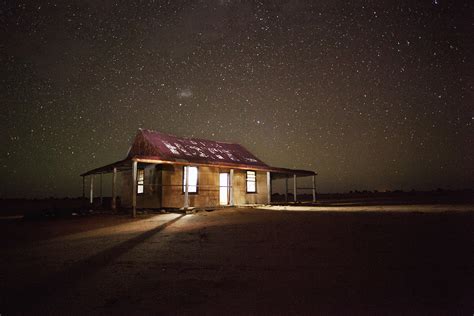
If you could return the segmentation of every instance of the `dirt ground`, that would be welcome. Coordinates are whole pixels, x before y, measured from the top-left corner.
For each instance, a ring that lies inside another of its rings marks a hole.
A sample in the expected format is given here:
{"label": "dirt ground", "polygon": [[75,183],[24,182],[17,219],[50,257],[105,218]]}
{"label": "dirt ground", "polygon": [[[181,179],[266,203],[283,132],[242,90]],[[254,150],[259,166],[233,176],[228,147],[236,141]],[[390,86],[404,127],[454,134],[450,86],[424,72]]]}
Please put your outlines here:
{"label": "dirt ground", "polygon": [[335,314],[388,315],[392,314],[471,315],[474,311],[474,205],[461,210],[409,211],[397,212],[396,208],[382,211],[345,209],[295,212],[271,209],[226,209],[192,215],[170,214],[150,215],[133,220],[117,216],[100,216],[82,219],[30,222],[8,219],[0,221],[0,314],[151,314]]}

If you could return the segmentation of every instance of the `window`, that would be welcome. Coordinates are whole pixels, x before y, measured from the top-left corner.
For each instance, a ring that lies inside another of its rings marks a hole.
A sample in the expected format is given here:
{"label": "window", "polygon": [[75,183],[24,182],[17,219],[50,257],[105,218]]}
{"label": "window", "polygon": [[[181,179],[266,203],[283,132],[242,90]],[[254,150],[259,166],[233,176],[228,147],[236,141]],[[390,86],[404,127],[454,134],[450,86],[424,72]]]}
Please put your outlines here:
{"label": "window", "polygon": [[255,193],[257,192],[256,181],[256,172],[254,171],[247,171],[246,174],[246,189],[247,193]]}
{"label": "window", "polygon": [[189,170],[188,185],[188,193],[197,193],[198,179],[198,167],[193,166],[189,166],[186,168],[185,166],[183,169],[183,192],[185,192],[186,178],[186,170]]}
{"label": "window", "polygon": [[144,169],[140,169],[138,170],[137,179],[137,193],[140,194],[144,193]]}

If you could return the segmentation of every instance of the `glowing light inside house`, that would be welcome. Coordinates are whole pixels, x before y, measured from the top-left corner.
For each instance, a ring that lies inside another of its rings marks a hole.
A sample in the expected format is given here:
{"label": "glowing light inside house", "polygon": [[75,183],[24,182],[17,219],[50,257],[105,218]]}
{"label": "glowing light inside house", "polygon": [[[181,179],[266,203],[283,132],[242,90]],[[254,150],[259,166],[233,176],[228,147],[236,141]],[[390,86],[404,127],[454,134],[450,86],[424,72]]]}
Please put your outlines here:
{"label": "glowing light inside house", "polygon": [[255,193],[256,191],[256,172],[254,171],[247,171],[247,175],[246,179],[247,185],[247,192],[250,193]]}
{"label": "glowing light inside house", "polygon": [[143,169],[139,169],[138,171],[137,178],[137,193],[139,194],[144,193],[144,171]]}
{"label": "glowing light inside house", "polygon": [[191,193],[197,193],[198,173],[198,168],[194,166],[189,166],[188,168],[184,168],[183,177],[183,192],[185,191],[186,177],[186,170],[189,170],[188,185],[188,192]]}

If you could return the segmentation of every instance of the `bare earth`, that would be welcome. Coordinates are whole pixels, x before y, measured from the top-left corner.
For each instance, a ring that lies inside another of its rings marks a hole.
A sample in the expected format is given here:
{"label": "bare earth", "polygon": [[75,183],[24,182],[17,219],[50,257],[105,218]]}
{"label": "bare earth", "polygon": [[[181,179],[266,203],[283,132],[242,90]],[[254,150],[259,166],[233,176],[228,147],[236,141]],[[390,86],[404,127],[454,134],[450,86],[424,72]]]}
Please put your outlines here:
{"label": "bare earth", "polygon": [[117,216],[100,216],[71,220],[25,222],[15,219],[0,220],[0,315],[31,314],[237,314],[388,314],[471,315],[474,311],[474,205],[455,209],[443,206],[402,209],[344,209],[303,211],[268,209],[226,209],[192,215],[166,214],[147,216],[134,220]]}

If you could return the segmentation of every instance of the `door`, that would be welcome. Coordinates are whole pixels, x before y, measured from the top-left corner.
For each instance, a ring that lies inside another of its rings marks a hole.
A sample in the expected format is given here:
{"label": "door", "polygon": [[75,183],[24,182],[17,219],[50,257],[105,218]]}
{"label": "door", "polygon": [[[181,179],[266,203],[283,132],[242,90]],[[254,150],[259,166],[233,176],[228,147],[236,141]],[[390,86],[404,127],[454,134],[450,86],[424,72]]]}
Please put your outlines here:
{"label": "door", "polygon": [[229,174],[227,173],[220,173],[219,180],[219,184],[220,188],[219,193],[219,204],[222,205],[228,205],[229,203]]}

